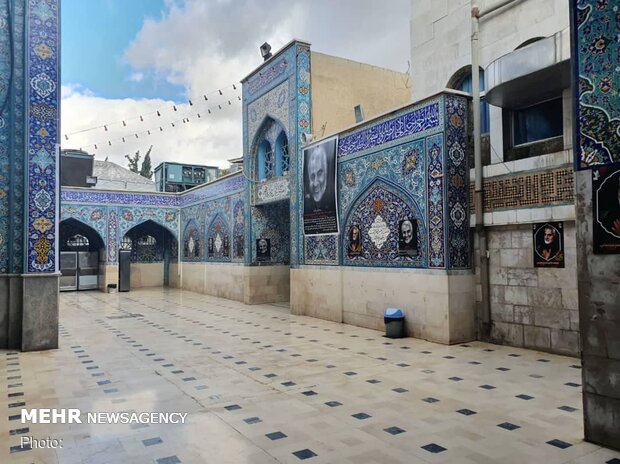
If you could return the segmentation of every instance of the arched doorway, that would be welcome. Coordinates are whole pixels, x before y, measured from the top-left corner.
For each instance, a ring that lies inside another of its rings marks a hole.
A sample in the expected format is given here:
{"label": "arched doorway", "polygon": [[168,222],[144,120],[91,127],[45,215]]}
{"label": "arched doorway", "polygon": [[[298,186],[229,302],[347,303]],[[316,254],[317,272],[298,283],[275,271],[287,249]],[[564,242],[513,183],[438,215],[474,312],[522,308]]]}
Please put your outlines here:
{"label": "arched doorway", "polygon": [[89,226],[75,219],[71,218],[61,222],[59,226],[60,258],[60,290],[65,291],[98,289],[99,285],[100,264],[105,258],[105,244],[98,232]]}
{"label": "arched doorway", "polygon": [[160,286],[168,286],[170,282],[170,270],[171,264],[176,263],[178,254],[177,241],[172,232],[161,225],[150,219],[131,228],[122,238],[119,253],[119,291],[128,291],[132,288]]}

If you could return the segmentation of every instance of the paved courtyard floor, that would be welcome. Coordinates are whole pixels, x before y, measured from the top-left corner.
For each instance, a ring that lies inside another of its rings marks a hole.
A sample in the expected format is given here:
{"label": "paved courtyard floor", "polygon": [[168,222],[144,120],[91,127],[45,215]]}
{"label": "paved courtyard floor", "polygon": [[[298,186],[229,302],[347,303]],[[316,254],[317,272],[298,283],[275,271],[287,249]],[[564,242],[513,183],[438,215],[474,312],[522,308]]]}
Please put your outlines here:
{"label": "paved courtyard floor", "polygon": [[[37,353],[0,352],[0,389],[6,399],[0,433],[0,463],[121,463],[337,463],[546,463],[620,463],[620,454],[583,441],[580,367],[578,359],[476,342],[454,346],[444,346],[414,339],[388,340],[375,331],[288,314],[288,308],[269,305],[249,306],[190,292],[171,289],[144,289],[121,294],[90,292],[61,294],[60,350]],[[83,412],[188,412],[186,424],[21,424],[20,408],[78,408]],[[21,436],[62,439],[63,449],[21,449]]]}

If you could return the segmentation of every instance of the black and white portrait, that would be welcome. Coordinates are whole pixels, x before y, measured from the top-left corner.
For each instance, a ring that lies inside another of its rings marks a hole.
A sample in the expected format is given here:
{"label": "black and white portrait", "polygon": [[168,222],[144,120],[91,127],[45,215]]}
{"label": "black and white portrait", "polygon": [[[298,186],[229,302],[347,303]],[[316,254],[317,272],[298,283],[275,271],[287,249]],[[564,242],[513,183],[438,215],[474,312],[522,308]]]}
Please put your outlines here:
{"label": "black and white portrait", "polygon": [[330,138],[310,147],[304,149],[304,168],[303,172],[304,184],[304,234],[309,235],[314,235],[338,233],[337,203],[336,194],[336,156],[337,138]]}
{"label": "black and white portrait", "polygon": [[269,261],[271,258],[271,246],[270,239],[262,238],[256,239],[257,261]]}
{"label": "black and white portrait", "polygon": [[398,234],[399,239],[398,248],[398,252],[399,256],[417,256],[417,221],[414,219],[405,218],[399,222],[399,227]]}

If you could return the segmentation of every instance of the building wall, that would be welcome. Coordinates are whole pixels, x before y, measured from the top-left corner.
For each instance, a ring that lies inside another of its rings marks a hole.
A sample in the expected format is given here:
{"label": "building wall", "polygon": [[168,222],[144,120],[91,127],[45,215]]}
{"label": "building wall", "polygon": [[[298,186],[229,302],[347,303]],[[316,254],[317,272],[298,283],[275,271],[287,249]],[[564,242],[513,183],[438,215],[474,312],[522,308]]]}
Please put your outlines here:
{"label": "building wall", "polygon": [[520,346],[576,356],[579,352],[579,320],[577,296],[577,277],[575,231],[574,221],[565,221],[564,226],[565,268],[536,268],[533,264],[533,241],[532,228],[529,224],[500,226],[491,228],[488,233],[490,260],[489,264],[492,330],[491,335],[492,340],[498,343]]}
{"label": "building wall", "polygon": [[[438,92],[445,88],[451,76],[464,66],[471,65],[471,0],[411,0],[411,54],[412,96],[416,100]],[[569,27],[569,15],[568,4],[563,0],[522,0],[497,11],[480,21],[480,66],[485,68],[494,60],[511,51],[527,40],[538,37],[548,37]],[[496,0],[487,0],[479,2],[481,9],[494,4]]]}
{"label": "building wall", "polygon": [[[383,310],[391,305],[405,310],[407,326],[411,335],[443,343],[457,343],[474,338],[474,287],[470,264],[469,224],[467,203],[468,177],[465,130],[467,123],[467,98],[452,94],[440,94],[339,133],[338,154],[338,199],[340,222],[340,235],[305,236],[305,266],[292,270],[291,293],[291,312],[377,329],[383,328]],[[418,253],[414,256],[404,256],[398,253],[398,222],[406,217],[417,220]],[[349,230],[355,225],[361,230],[362,252],[358,255],[348,255]]]}
{"label": "building wall", "polygon": [[291,270],[291,309],[292,313],[384,331],[384,309],[391,307],[400,308],[404,311],[407,335],[440,343],[451,344],[473,340],[475,336],[475,323],[473,307],[474,295],[473,275],[469,272],[450,274],[444,272],[415,269],[354,268],[348,267],[305,266]]}
{"label": "building wall", "polygon": [[371,119],[391,109],[405,105],[411,101],[411,89],[410,78],[408,74],[353,61],[316,52],[311,52],[311,78],[313,90],[312,107],[313,125],[312,130],[316,137],[320,138],[339,132],[348,127],[356,124],[354,110],[355,105],[362,105],[365,119]]}

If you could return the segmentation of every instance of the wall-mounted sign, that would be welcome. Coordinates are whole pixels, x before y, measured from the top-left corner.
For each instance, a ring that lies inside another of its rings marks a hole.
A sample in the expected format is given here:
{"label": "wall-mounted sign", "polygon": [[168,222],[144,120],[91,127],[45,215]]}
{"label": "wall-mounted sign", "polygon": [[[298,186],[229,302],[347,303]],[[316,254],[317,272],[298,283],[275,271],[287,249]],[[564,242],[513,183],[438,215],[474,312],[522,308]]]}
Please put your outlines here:
{"label": "wall-mounted sign", "polygon": [[399,225],[398,236],[399,240],[398,245],[398,252],[399,256],[417,256],[418,251],[417,248],[417,220],[406,218],[399,221]]}
{"label": "wall-mounted sign", "polygon": [[565,268],[563,222],[547,222],[541,223],[533,224],[534,262],[534,267],[542,267]]}
{"label": "wall-mounted sign", "polygon": [[336,157],[337,137],[333,137],[303,149],[303,176],[304,182],[303,189],[304,207],[303,218],[305,235],[314,235],[335,234],[339,232],[337,209]]}
{"label": "wall-mounted sign", "polygon": [[614,166],[597,168],[592,170],[593,222],[593,251],[597,254],[620,254],[620,166]]}
{"label": "wall-mounted sign", "polygon": [[349,229],[348,235],[347,246],[347,255],[350,257],[356,257],[361,255],[363,250],[362,243],[361,230],[358,225],[352,225]]}
{"label": "wall-mounted sign", "polygon": [[271,259],[271,244],[270,239],[264,238],[260,238],[256,240],[257,261],[261,262],[270,261]]}

